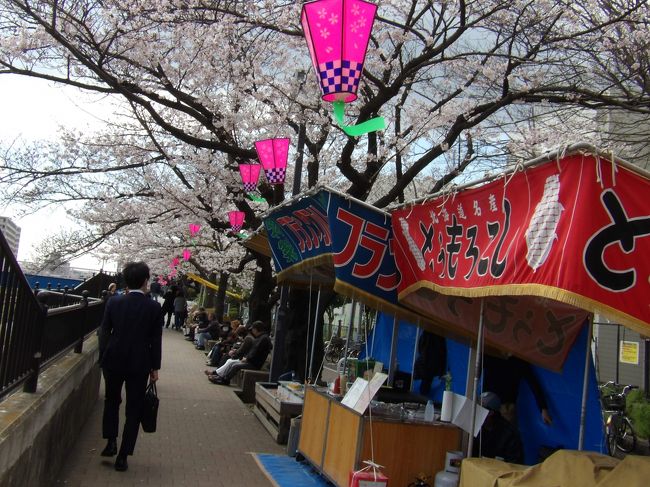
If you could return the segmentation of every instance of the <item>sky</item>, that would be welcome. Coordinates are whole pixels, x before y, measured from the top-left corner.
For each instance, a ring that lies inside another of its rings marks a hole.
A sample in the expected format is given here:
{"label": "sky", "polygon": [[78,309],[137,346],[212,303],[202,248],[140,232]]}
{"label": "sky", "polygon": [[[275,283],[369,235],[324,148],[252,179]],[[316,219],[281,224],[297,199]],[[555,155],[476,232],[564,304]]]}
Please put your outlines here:
{"label": "sky", "polygon": [[[109,118],[113,110],[108,98],[95,95],[88,95],[75,88],[58,86],[46,81],[10,75],[0,75],[0,105],[3,109],[0,118],[0,141],[3,145],[13,142],[17,143],[56,138],[59,127],[66,127],[86,131],[97,131],[103,126],[102,120]],[[10,217],[21,229],[18,260],[28,260],[44,236],[55,233],[61,227],[74,228],[76,223],[69,219],[63,207],[53,210],[44,210],[32,215],[18,217],[22,209],[15,204],[0,208],[0,215]],[[92,269],[100,269],[103,263],[91,256],[84,256],[71,262],[71,266]],[[105,264],[103,269],[114,270],[110,264]]]}

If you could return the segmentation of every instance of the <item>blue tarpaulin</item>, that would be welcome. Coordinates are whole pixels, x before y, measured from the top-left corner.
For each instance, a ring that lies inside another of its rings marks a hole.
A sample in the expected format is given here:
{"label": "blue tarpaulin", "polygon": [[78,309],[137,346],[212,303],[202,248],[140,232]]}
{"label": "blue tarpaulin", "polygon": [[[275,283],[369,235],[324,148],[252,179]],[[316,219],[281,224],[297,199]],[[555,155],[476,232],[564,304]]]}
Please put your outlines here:
{"label": "blue tarpaulin", "polygon": [[72,279],[56,277],[31,274],[24,274],[31,288],[34,288],[38,281],[40,289],[46,289],[48,284],[50,284],[52,289],[56,290],[59,285],[62,290],[66,285],[70,290],[81,284],[84,281],[77,279]]}
{"label": "blue tarpaulin", "polygon": [[[580,423],[580,415],[587,330],[585,326],[574,344],[560,373],[553,372],[540,367],[532,366],[547,400],[553,423],[550,427],[543,423],[532,393],[527,384],[522,380],[517,405],[520,432],[524,443],[525,461],[528,465],[538,463],[538,454],[541,447],[577,449]],[[584,449],[601,453],[606,453],[602,416],[599,401],[599,395],[593,362],[590,360],[590,367]],[[452,376],[452,391],[465,395],[469,348],[447,338],[447,367]],[[381,313],[378,317],[375,328],[368,339],[368,350],[371,356],[388,366],[389,360],[393,320],[391,316]],[[417,326],[401,321],[398,334],[397,366],[400,371],[412,373],[413,356]],[[444,385],[443,381],[434,381],[430,396],[435,401],[441,401]],[[418,392],[419,380],[414,385],[414,391]],[[365,357],[365,349],[361,355]]]}
{"label": "blue tarpaulin", "polygon": [[311,486],[316,487],[330,487],[332,484],[318,474],[307,464],[299,462],[294,458],[283,455],[261,454],[253,454],[256,461],[262,470],[275,487],[307,487]]}

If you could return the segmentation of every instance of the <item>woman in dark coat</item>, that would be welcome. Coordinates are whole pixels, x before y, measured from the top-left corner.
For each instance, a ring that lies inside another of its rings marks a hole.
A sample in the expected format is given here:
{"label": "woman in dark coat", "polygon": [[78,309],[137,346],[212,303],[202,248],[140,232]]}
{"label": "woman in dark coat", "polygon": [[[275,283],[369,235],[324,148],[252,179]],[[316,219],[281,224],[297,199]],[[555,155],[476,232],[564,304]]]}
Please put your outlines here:
{"label": "woman in dark coat", "polygon": [[163,300],[162,311],[164,317],[166,314],[165,327],[167,328],[169,327],[174,311],[174,300],[176,296],[175,287],[171,286],[173,287],[168,288],[163,296]]}

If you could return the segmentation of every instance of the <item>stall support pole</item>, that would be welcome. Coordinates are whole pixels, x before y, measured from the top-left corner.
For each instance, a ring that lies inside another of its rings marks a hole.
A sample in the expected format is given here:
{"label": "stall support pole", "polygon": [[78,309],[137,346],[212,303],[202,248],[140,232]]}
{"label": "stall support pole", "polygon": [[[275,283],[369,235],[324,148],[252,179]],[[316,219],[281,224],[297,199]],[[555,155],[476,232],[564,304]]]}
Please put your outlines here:
{"label": "stall support pole", "polygon": [[280,290],[280,298],[278,307],[276,308],[275,321],[275,328],[273,348],[269,378],[270,382],[276,382],[282,373],[285,350],[284,346],[286,334],[286,324],[285,322],[287,313],[288,289],[281,285]]}
{"label": "stall support pole", "polygon": [[312,341],[310,358],[309,371],[308,378],[310,383],[313,383],[312,378],[315,382],[318,378],[313,377],[313,367],[315,347],[317,334],[316,329],[319,324],[319,310],[321,294],[321,287],[319,286],[317,297],[316,309],[315,310],[312,331]]}
{"label": "stall support pole", "polygon": [[578,446],[578,450],[582,452],[584,445],[584,437],[585,431],[586,413],[588,392],[589,366],[589,362],[591,355],[591,344],[593,329],[592,321],[593,319],[593,314],[588,320],[587,324],[588,328],[588,333],[586,345],[585,356],[583,380],[582,397],[580,420],[580,424]]}
{"label": "stall support pole", "polygon": [[390,355],[388,369],[389,374],[388,377],[388,385],[392,387],[393,386],[395,373],[397,362],[397,347],[399,324],[398,316],[394,316],[392,331],[391,342]]}
{"label": "stall support pole", "polygon": [[472,456],[474,439],[474,431],[476,422],[477,402],[477,392],[479,381],[481,377],[481,369],[483,348],[484,308],[484,298],[481,299],[479,323],[477,342],[476,351],[476,355],[472,393],[472,414],[471,427],[469,435],[467,455],[468,458]]}
{"label": "stall support pole", "polygon": [[645,345],[644,352],[644,388],[645,392],[646,400],[650,400],[650,338],[644,338]]}
{"label": "stall support pole", "polygon": [[345,344],[343,359],[344,359],[343,374],[347,374],[348,366],[348,362],[347,358],[350,338],[352,333],[352,329],[356,310],[356,300],[353,300],[351,304],[351,315],[350,320],[348,326],[348,331]]}
{"label": "stall support pole", "polygon": [[411,366],[411,370],[413,371],[411,376],[410,391],[413,392],[414,388],[415,366],[418,350],[418,346],[421,330],[418,322],[416,330],[415,343],[414,342],[413,357]]}
{"label": "stall support pole", "polygon": [[616,349],[615,366],[615,383],[619,385],[619,375],[620,353],[620,330],[621,326],[622,325],[618,324],[617,327]]}

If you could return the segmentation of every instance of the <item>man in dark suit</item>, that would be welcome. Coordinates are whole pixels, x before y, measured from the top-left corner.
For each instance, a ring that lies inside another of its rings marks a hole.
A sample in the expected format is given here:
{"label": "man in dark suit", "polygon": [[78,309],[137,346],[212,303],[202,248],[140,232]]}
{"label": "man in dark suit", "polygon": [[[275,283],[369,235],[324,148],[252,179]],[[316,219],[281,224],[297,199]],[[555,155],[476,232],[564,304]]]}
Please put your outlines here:
{"label": "man in dark suit", "polygon": [[[133,454],[139,428],[144,398],[148,380],[157,381],[161,362],[161,345],[163,318],[160,304],[144,295],[148,290],[150,274],[148,266],[143,262],[130,262],[123,268],[123,275],[129,290],[128,294],[114,297],[108,301],[101,327],[99,344],[100,358],[105,384],[105,400],[103,418],[103,437],[109,441],[100,455],[109,456],[117,455],[114,468],[119,471],[128,470],[127,456]],[[120,449],[118,453],[117,442],[122,385],[125,385],[126,393],[125,421]]]}

